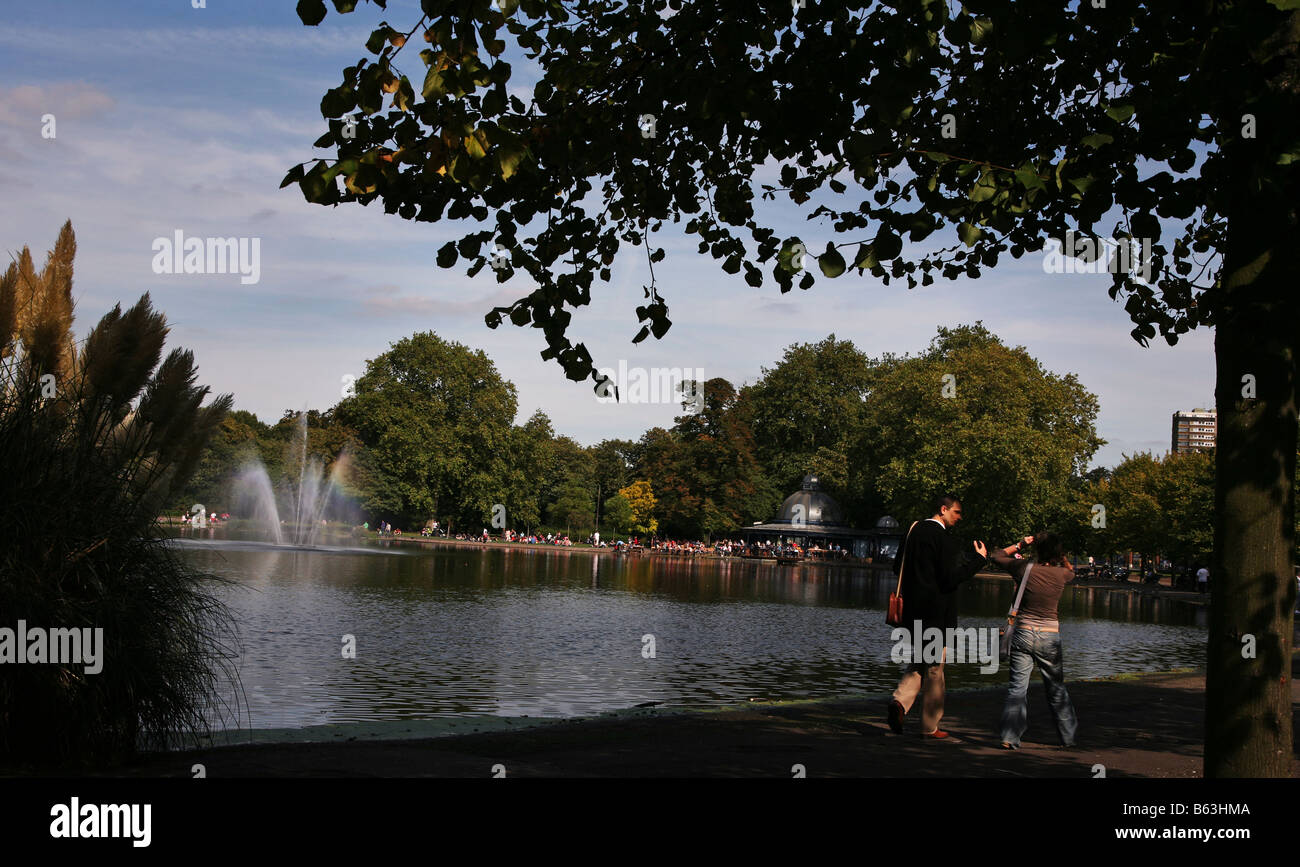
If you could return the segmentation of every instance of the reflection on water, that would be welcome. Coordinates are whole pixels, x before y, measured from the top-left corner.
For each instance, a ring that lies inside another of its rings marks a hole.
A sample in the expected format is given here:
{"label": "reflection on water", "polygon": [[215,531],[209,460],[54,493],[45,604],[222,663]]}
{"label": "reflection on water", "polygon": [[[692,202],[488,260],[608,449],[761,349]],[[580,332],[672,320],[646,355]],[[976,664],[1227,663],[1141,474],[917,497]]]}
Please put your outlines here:
{"label": "reflection on water", "polygon": [[[398,545],[377,556],[375,552],[280,550],[236,544],[183,547],[194,565],[242,584],[220,591],[237,616],[242,644],[240,671],[248,705],[240,724],[259,728],[479,714],[538,717],[583,715],[652,701],[675,705],[717,705],[755,698],[786,699],[893,690],[899,673],[883,614],[893,577],[863,568],[784,567],[769,563],[616,556],[521,549],[451,549]],[[1204,611],[1196,606],[1100,588],[1068,588],[1060,606],[1068,679],[1202,664],[1204,654]],[[961,626],[997,626],[1013,598],[1010,581],[974,581],[960,590]],[[948,688],[1005,684],[1007,672],[981,675],[976,664],[947,666]],[[356,636],[356,659],[342,658],[343,635]],[[642,656],[644,635],[654,635],[654,659]]]}

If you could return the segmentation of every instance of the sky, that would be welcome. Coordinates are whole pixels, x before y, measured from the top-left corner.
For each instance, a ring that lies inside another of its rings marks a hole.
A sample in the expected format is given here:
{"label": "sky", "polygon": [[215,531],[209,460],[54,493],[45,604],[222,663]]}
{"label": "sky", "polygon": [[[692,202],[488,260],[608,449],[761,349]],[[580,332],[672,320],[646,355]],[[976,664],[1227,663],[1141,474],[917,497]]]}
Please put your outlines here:
{"label": "sky", "polygon": [[[488,268],[474,278],[435,265],[437,249],[470,229],[457,223],[413,223],[383,212],[381,204],[323,207],[305,202],[296,186],[278,189],[285,172],[298,162],[332,155],[311,145],[327,129],[318,102],[365,53],[365,37],[384,19],[405,32],[420,18],[415,0],[390,0],[387,11],[363,3],[350,15],[329,14],[319,27],[304,27],[285,0],[160,0],[45,0],[38,4],[6,4],[0,17],[0,247],[8,257],[28,244],[39,263],[69,218],[78,239],[74,293],[81,337],[115,304],[131,305],[146,291],[171,324],[168,345],[194,351],[202,383],[270,423],[289,409],[325,409],[338,401],[346,382],[394,342],[424,330],[484,351],[519,392],[519,423],[541,408],[559,432],[588,445],[610,438],[637,438],[651,426],[671,427],[680,404],[598,403],[589,383],[571,383],[556,363],[538,357],[545,344],[539,329],[485,326],[483,315],[532,291],[523,273],[500,285]],[[631,344],[648,274],[643,248],[626,247],[616,258],[612,283],[594,282],[592,305],[574,311],[569,338],[585,343],[599,367],[687,368],[740,385],[753,382],[793,344],[819,341],[832,333],[872,356],[920,352],[941,328],[981,322],[1010,346],[1024,346],[1049,372],[1074,375],[1099,398],[1098,433],[1106,442],[1092,466],[1114,466],[1128,453],[1169,450],[1172,412],[1214,405],[1213,333],[1205,328],[1184,336],[1177,346],[1136,344],[1122,303],[1110,300],[1106,275],[1045,273],[1043,253],[1003,261],[976,280],[943,281],[913,290],[853,272],[783,296],[770,277],[756,290],[695,251],[696,240],[664,233],[666,260],[655,267],[658,290],[669,304],[673,326],[662,339]],[[261,267],[255,284],[236,274],[155,274],[155,241],[183,236],[256,239]],[[801,237],[814,252],[834,237],[830,227],[789,214],[773,227]],[[509,57],[515,70],[512,91],[526,100],[534,75],[522,58]],[[413,53],[398,65],[419,84],[423,67]]]}

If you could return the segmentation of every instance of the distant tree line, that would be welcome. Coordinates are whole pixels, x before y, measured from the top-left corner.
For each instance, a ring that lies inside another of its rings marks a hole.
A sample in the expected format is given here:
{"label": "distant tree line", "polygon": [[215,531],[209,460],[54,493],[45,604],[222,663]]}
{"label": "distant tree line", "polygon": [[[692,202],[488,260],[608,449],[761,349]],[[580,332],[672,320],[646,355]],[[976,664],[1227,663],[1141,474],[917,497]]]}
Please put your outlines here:
{"label": "distant tree line", "polygon": [[[870,526],[885,513],[904,519],[922,516],[935,492],[957,490],[966,505],[965,533],[1002,542],[1041,526],[1071,522],[1089,528],[1089,514],[1082,507],[1088,462],[1104,442],[1096,434],[1097,399],[1073,376],[1049,373],[1022,347],[1009,347],[979,323],[939,331],[928,347],[916,355],[870,357],[847,340],[830,335],[821,342],[793,345],[752,384],[740,387],[720,377],[703,383],[703,401],[686,401],[672,428],[653,427],[636,440],[609,439],[587,447],[558,432],[542,410],[516,425],[517,391],[484,353],[424,332],[399,341],[369,363],[351,395],[327,410],[309,412],[308,451],[328,464],[346,450],[351,459],[347,489],[366,515],[408,529],[433,520],[475,533],[492,524],[494,506],[504,506],[506,527],[525,532],[543,528],[584,535],[594,530],[705,539],[734,533],[753,522],[770,520],[804,475],[814,472],[854,525]],[[229,413],[213,437],[176,509],[230,502],[230,482],[251,454],[264,461],[273,480],[294,474],[284,457],[295,432],[297,411],[290,410],[273,426],[242,410]],[[1122,506],[1108,526],[1123,526]],[[593,407],[617,413],[617,405]]]}

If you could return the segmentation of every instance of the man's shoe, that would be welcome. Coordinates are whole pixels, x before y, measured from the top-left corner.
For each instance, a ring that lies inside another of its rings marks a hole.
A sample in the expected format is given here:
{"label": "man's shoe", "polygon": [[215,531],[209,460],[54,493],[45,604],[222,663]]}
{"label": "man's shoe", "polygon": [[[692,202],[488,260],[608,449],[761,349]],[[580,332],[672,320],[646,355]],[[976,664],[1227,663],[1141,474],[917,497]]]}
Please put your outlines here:
{"label": "man's shoe", "polygon": [[949,733],[941,730],[935,730],[937,731],[926,733],[922,733],[922,738],[927,738],[940,739],[949,737]]}
{"label": "man's shoe", "polygon": [[903,730],[903,719],[906,712],[898,700],[891,700],[888,709],[888,720],[889,726],[894,733],[901,734]]}

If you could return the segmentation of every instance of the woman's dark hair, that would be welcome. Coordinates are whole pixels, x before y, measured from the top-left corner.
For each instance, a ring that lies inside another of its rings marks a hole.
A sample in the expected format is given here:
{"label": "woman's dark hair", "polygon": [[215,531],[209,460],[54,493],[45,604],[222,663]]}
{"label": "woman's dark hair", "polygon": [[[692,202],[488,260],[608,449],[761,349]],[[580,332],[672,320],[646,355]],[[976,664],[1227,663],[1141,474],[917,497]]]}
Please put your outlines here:
{"label": "woman's dark hair", "polygon": [[1036,558],[1041,563],[1053,565],[1057,565],[1064,562],[1065,554],[1061,538],[1056,534],[1044,531],[1036,534],[1034,538],[1034,547]]}

